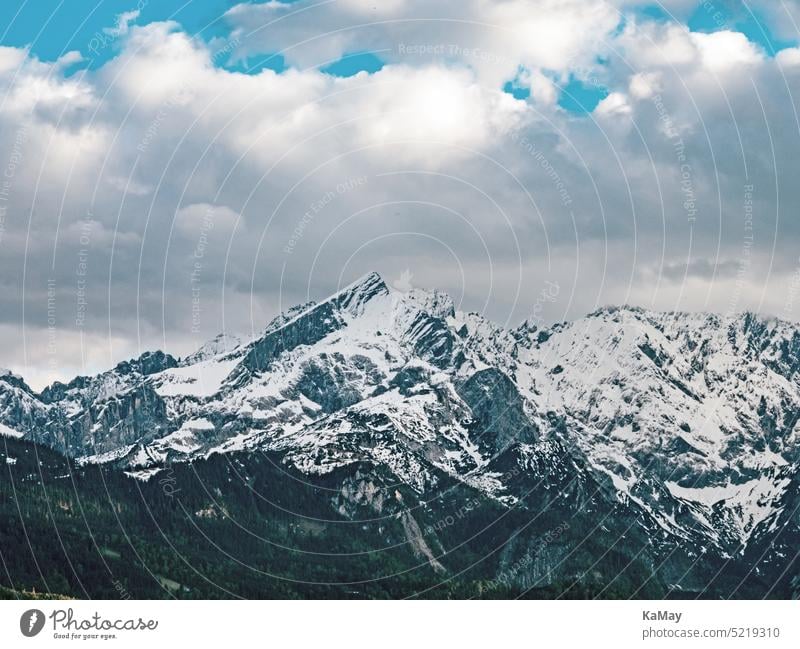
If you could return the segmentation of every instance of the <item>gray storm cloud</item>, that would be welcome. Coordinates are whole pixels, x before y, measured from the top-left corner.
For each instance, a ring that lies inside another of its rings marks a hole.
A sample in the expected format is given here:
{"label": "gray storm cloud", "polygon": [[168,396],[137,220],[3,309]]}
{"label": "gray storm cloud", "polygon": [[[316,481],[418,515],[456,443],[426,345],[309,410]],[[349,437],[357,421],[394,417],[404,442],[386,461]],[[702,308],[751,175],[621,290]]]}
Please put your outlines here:
{"label": "gray storm cloud", "polygon": [[[629,302],[660,309],[759,310],[795,320],[791,287],[798,268],[798,175],[800,50],[789,48],[774,56],[735,31],[695,34],[679,23],[655,23],[632,12],[632,3],[583,1],[527,3],[439,3],[435,16],[417,2],[388,2],[376,16],[359,0],[349,0],[296,14],[305,4],[240,5],[226,14],[231,36],[204,44],[173,23],[130,25],[118,39],[119,54],[97,70],[65,74],[65,62],[45,63],[18,48],[0,47],[0,269],[2,362],[38,383],[93,370],[155,346],[181,355],[222,330],[257,332],[280,309],[325,295],[370,269],[380,271],[390,284],[447,289],[466,310],[483,311],[500,323],[518,322],[543,308],[537,296],[555,281],[559,294],[544,304],[544,320],[568,319],[607,303]],[[607,97],[588,115],[571,114],[556,103],[568,79],[575,76],[608,89]],[[349,52],[374,50],[388,63],[378,72],[339,78],[318,69]],[[290,69],[247,74],[222,66],[223,60],[245,63],[281,51]],[[518,100],[501,89],[511,78],[530,89],[530,97]],[[692,3],[676,2],[664,6],[684,20]],[[786,21],[764,5],[764,15],[786,31]],[[786,16],[796,16],[796,3],[787,3]]]}

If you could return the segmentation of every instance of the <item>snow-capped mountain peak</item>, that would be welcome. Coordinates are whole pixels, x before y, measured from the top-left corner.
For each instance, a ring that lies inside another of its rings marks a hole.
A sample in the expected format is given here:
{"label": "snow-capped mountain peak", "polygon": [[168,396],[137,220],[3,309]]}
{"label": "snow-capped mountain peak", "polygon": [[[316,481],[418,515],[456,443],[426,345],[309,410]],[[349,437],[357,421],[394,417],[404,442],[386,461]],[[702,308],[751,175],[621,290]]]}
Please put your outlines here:
{"label": "snow-capped mountain peak", "polygon": [[[108,373],[53,386],[39,396],[10,385],[0,392],[0,424],[89,462],[112,462],[147,477],[167,463],[225,453],[260,449],[281,454],[284,462],[308,474],[323,475],[351,466],[371,466],[386,471],[421,495],[436,489],[444,476],[478,489],[501,504],[525,500],[525,489],[569,475],[613,504],[634,509],[644,524],[676,538],[732,550],[748,544],[789,516],[788,503],[799,462],[800,336],[793,325],[748,314],[727,318],[707,314],[657,313],[631,307],[607,307],[578,320],[542,329],[528,325],[507,331],[477,314],[457,312],[450,297],[438,291],[389,289],[377,273],[370,273],[323,301],[299,306],[276,318],[249,344],[228,336],[218,336],[182,362],[159,352],[119,365]],[[504,479],[496,467],[512,465],[514,479]]]}

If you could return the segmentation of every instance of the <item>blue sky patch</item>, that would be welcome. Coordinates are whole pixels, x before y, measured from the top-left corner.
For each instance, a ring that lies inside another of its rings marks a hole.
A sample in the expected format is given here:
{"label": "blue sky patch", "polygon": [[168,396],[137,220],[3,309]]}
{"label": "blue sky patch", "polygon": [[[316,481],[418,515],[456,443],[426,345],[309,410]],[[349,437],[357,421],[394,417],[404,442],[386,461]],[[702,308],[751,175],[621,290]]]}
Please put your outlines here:
{"label": "blue sky patch", "polygon": [[634,14],[641,17],[663,22],[668,22],[674,20],[661,5],[654,4],[636,8]]}
{"label": "blue sky patch", "polygon": [[609,92],[607,88],[601,85],[571,77],[569,82],[562,89],[558,104],[562,108],[568,112],[578,115],[585,115],[592,112],[603,99],[608,96]]}
{"label": "blue sky patch", "polygon": [[739,2],[717,3],[701,3],[689,19],[687,24],[690,30],[699,32],[710,33],[726,30],[741,32],[752,42],[761,46],[770,56],[783,49],[796,46],[798,41],[787,41],[777,38],[770,29],[767,23],[759,13]]}
{"label": "blue sky patch", "polygon": [[503,86],[503,92],[511,95],[518,100],[525,100],[529,98],[531,94],[531,88],[528,86],[521,83],[521,79],[528,73],[524,66],[519,66],[517,73],[514,79],[506,82]]}
{"label": "blue sky patch", "polygon": [[189,0],[95,0],[83,3],[77,9],[75,0],[3,0],[3,9],[0,13],[0,45],[20,47],[29,46],[32,54],[44,61],[53,61],[70,51],[79,51],[87,61],[84,65],[96,69],[119,52],[119,34],[115,32],[121,14],[139,9],[140,14],[133,24],[144,24],[171,19],[181,24],[186,32],[207,41],[214,37],[229,35],[229,30],[222,17],[223,13],[239,2],[235,0],[204,0],[200,2]]}
{"label": "blue sky patch", "polygon": [[503,87],[503,91],[511,95],[516,99],[521,100],[527,99],[530,95],[530,89],[526,87],[518,85],[516,81],[507,81]]}
{"label": "blue sky patch", "polygon": [[376,72],[383,68],[384,62],[375,54],[371,52],[359,52],[357,53],[347,54],[337,61],[321,68],[322,72],[333,76],[342,77],[350,77],[360,72],[364,71],[371,74]]}

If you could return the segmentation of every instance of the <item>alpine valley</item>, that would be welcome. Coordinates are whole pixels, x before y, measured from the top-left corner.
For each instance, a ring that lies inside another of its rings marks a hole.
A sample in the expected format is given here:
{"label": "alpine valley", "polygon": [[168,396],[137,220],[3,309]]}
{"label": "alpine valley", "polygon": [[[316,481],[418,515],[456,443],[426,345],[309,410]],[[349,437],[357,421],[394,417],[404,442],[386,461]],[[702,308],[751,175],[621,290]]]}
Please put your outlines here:
{"label": "alpine valley", "polygon": [[710,314],[656,313],[630,307],[606,308],[575,321],[541,329],[530,322],[507,330],[474,313],[457,312],[450,297],[438,291],[391,289],[373,272],[323,302],[300,305],[274,319],[250,341],[222,334],[185,359],[158,351],[144,354],[101,374],[52,385],[38,393],[10,371],[0,375],[0,583],[6,596],[134,597],[581,598],[790,598],[800,595],[800,332],[794,324],[747,314],[728,318]]}

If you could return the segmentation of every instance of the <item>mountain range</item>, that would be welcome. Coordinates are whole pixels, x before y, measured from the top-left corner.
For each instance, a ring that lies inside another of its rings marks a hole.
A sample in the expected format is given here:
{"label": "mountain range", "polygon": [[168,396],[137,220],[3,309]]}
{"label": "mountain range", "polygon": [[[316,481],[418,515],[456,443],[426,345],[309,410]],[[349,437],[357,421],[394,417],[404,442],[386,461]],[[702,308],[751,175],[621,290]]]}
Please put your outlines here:
{"label": "mountain range", "polygon": [[[86,565],[105,555],[98,572],[125,572],[124,588],[142,596],[205,596],[708,597],[795,597],[800,591],[800,426],[800,331],[794,324],[747,313],[726,318],[715,314],[657,313],[633,307],[604,308],[577,320],[545,327],[529,322],[508,330],[475,313],[461,313],[445,293],[418,289],[398,292],[372,272],[324,301],[297,306],[275,318],[252,340],[222,334],[185,359],[151,351],[103,373],[33,391],[20,376],[0,370],[0,460],[7,468],[0,486],[7,496],[2,553],[7,575],[16,593],[37,588],[74,596],[107,595],[109,587],[89,584],[71,564],[82,537],[93,539],[91,517],[77,513],[86,502],[98,512],[115,504],[138,539],[155,553],[167,542],[178,556],[199,539],[212,553],[193,560],[212,562],[218,589],[184,566],[173,566],[183,577],[154,576],[156,591],[148,590],[146,576],[121,567],[140,560],[130,539],[92,540],[82,556]],[[49,526],[73,526],[74,548],[50,562],[58,588],[16,555],[45,546]],[[139,510],[141,503],[181,521],[171,537]],[[259,579],[238,574],[243,565],[258,566]],[[62,506],[49,506],[54,489]],[[249,555],[232,556],[255,543]],[[23,538],[30,548],[12,549]]]}

